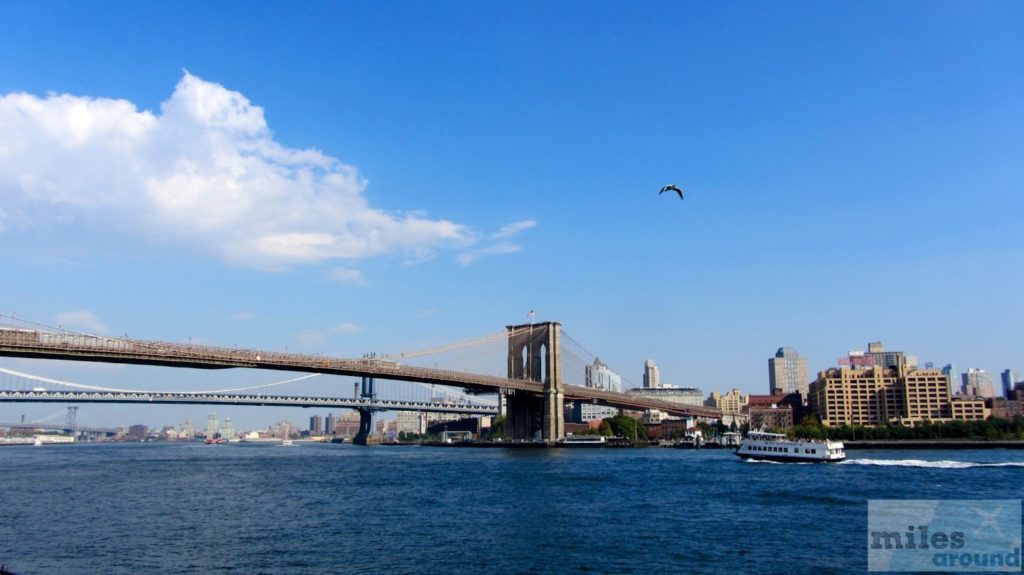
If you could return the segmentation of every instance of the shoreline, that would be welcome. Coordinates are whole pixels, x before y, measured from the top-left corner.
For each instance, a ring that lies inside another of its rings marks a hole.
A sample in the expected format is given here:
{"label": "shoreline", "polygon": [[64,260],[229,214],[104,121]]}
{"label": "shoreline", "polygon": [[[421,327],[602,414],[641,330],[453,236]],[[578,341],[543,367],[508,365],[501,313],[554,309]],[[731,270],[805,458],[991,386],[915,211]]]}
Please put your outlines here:
{"label": "shoreline", "polygon": [[1024,441],[1016,440],[951,440],[853,440],[843,441],[846,450],[872,449],[1000,449],[1024,449]]}

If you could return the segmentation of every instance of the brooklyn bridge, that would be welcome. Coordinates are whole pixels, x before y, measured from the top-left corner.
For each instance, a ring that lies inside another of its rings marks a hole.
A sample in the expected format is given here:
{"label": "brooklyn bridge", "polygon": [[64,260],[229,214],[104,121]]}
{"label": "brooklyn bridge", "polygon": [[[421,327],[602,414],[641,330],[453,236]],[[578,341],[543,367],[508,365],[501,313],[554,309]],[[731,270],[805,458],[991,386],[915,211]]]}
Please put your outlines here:
{"label": "brooklyn bridge", "polygon": [[[718,419],[722,414],[714,408],[681,404],[590,386],[586,374],[590,363],[563,344],[568,339],[558,322],[512,325],[497,333],[449,345],[416,351],[350,358],[113,337],[43,327],[0,317],[0,356],[54,360],[66,360],[216,370],[239,368],[307,374],[288,381],[296,381],[317,375],[354,376],[361,380],[351,396],[340,386],[325,394],[276,395],[248,388],[192,392],[113,389],[35,377],[36,384],[8,385],[0,378],[0,401],[45,402],[192,403],[266,406],[343,407],[359,410],[363,437],[369,433],[374,412],[385,410],[433,411],[505,415],[507,432],[511,439],[553,442],[565,436],[564,406],[566,402],[585,402],[629,410],[658,410],[672,416]],[[496,343],[507,349],[503,374],[485,374],[466,370],[410,365],[414,358],[456,350],[472,353],[473,347]],[[380,398],[377,390],[381,381],[411,383],[450,391],[449,397],[439,401],[433,391],[429,400],[419,401]],[[24,382],[34,377],[2,369]]]}

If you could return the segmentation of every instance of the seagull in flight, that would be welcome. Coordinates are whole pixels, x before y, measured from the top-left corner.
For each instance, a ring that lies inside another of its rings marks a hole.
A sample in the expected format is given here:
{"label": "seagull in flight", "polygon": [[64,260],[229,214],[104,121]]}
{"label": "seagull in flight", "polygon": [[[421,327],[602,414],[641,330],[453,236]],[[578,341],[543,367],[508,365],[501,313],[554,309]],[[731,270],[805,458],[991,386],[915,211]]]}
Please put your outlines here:
{"label": "seagull in flight", "polygon": [[683,197],[683,191],[678,187],[674,184],[668,184],[659,191],[659,195],[667,191],[676,192],[679,196],[682,201]]}

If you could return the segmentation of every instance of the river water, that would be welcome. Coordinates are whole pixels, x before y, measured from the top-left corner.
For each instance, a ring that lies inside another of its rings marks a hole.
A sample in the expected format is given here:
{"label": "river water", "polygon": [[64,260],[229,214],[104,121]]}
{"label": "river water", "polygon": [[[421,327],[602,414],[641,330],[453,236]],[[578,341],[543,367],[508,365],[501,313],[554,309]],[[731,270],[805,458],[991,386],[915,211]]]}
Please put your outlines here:
{"label": "river water", "polygon": [[865,572],[867,499],[1021,499],[1024,451],[856,451],[841,465],[746,463],[725,450],[624,449],[520,450],[299,444],[291,448],[272,444],[216,445],[159,443],[0,448],[0,561],[17,574],[216,573],[824,573]]}

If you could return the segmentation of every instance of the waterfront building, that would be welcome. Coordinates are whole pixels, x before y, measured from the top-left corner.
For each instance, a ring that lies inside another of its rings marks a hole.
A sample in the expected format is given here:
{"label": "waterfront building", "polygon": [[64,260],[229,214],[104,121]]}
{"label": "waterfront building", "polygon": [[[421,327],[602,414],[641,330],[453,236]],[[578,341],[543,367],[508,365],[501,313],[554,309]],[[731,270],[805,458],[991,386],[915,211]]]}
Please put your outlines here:
{"label": "waterfront building", "polygon": [[187,420],[179,426],[179,437],[183,439],[191,439],[195,437],[195,429],[193,424],[191,420]]}
{"label": "waterfront building", "polygon": [[479,436],[482,428],[481,418],[461,416],[453,420],[438,421],[430,424],[426,430],[428,434],[435,434],[439,435],[454,432],[467,432],[474,436]]}
{"label": "waterfront building", "polygon": [[783,347],[778,349],[774,357],[769,359],[769,374],[770,394],[775,395],[799,392],[802,397],[806,397],[808,390],[807,359],[800,357],[795,349],[788,347]]}
{"label": "waterfront building", "polygon": [[986,402],[986,407],[989,407],[991,416],[1003,419],[1012,419],[1016,417],[1024,417],[1024,402],[1019,399],[1021,395],[1019,391],[1010,391],[1010,398],[994,398]]}
{"label": "waterfront building", "polygon": [[323,436],[324,425],[323,416],[315,415],[310,417],[309,429],[310,435],[315,436]]}
{"label": "waterfront building", "polygon": [[336,435],[337,418],[331,414],[329,412],[325,419],[324,428],[324,432],[329,435]]}
{"label": "waterfront building", "polygon": [[648,389],[661,388],[660,380],[660,376],[658,368],[653,360],[647,359],[644,366],[643,383],[643,388]]}
{"label": "waterfront building", "polygon": [[989,409],[986,408],[984,399],[971,397],[953,397],[950,402],[950,409],[953,419],[958,420],[985,420],[990,414]]}
{"label": "waterfront building", "polygon": [[1005,369],[1001,374],[1001,378],[1003,393],[1003,397],[1009,399],[1013,390],[1014,390],[1017,380],[1017,375],[1012,369]]}
{"label": "waterfront building", "polygon": [[585,375],[585,386],[615,392],[621,392],[622,388],[622,380],[621,376],[610,369],[596,357],[592,365],[586,366]]}
{"label": "waterfront building", "polygon": [[395,416],[396,426],[396,433],[402,433],[421,434],[425,433],[427,425],[427,419],[425,414],[421,412],[405,411],[398,411]]}
{"label": "waterfront building", "polygon": [[627,390],[626,393],[646,398],[662,400],[685,405],[700,406],[704,406],[704,401],[705,397],[702,391],[697,388],[683,387],[665,387],[649,388],[646,387],[642,388],[635,388]]}
{"label": "waterfront building", "polygon": [[136,441],[144,441],[148,434],[148,429],[146,425],[138,424],[130,425],[125,438]]}
{"label": "waterfront building", "polygon": [[[748,423],[750,429],[777,429],[788,430],[803,417],[805,410],[803,404],[804,400],[799,393],[764,395],[748,395],[748,403],[744,412],[745,420],[737,419],[737,424]],[[723,423],[732,424],[724,419]]]}
{"label": "waterfront building", "polygon": [[575,423],[588,423],[591,421],[598,421],[618,415],[619,409],[603,405],[598,405],[584,401],[576,401],[572,403],[568,416],[568,420]]}
{"label": "waterfront building", "polygon": [[896,389],[897,378],[896,371],[873,365],[869,367],[851,367],[831,368],[820,373],[817,379],[810,384],[809,399],[811,409],[820,417],[823,424],[830,426],[847,425],[879,425],[895,420],[904,409],[903,396]]}
{"label": "waterfront building", "polygon": [[339,418],[336,418],[333,430],[334,435],[342,437],[353,437],[358,434],[360,423],[360,413],[356,410],[350,410]]}
{"label": "waterfront building", "polygon": [[793,428],[794,415],[792,406],[775,404],[770,406],[750,406],[748,409],[748,421],[750,430],[755,430],[783,432],[787,431]]}
{"label": "waterfront building", "polygon": [[991,398],[995,396],[995,391],[991,375],[982,369],[970,368],[967,373],[962,374],[962,385],[961,389],[962,395],[967,397],[984,398]]}
{"label": "waterfront building", "polygon": [[[665,401],[684,405],[699,406],[704,407],[704,396],[702,390],[695,388],[667,386],[660,384],[658,388],[635,388],[627,390],[626,393],[640,397]],[[644,423],[657,423],[672,416],[659,410],[646,410],[642,416]]]}
{"label": "waterfront building", "polygon": [[915,368],[904,362],[902,367],[887,367],[872,365],[832,368],[819,373],[818,378],[810,385],[810,405],[813,412],[820,417],[824,425],[876,425],[892,423],[911,425],[926,421],[941,421],[975,419],[984,411],[984,400],[979,403],[964,402],[954,405],[950,392],[948,376],[943,370]]}
{"label": "waterfront building", "polygon": [[949,404],[951,393],[947,377],[941,370],[931,369],[908,369],[901,380],[904,388],[906,411],[904,419],[911,423],[923,421],[939,421],[952,417]]}

